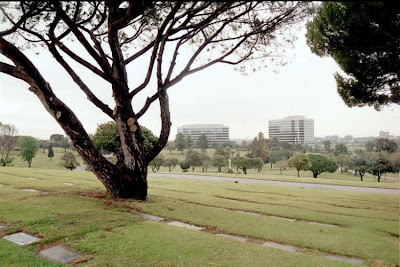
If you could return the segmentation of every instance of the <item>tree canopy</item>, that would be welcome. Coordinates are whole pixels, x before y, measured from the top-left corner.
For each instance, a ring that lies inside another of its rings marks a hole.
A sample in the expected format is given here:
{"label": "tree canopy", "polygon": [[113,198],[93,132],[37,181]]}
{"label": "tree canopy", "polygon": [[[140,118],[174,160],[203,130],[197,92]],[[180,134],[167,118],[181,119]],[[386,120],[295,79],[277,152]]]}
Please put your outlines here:
{"label": "tree canopy", "polygon": [[[121,142],[120,137],[116,123],[111,121],[111,122],[104,123],[99,125],[98,126],[94,135],[92,139],[96,147],[102,151],[115,154],[118,158],[122,152],[122,146]],[[156,136],[148,129],[142,125],[142,130],[141,132],[144,144],[144,149],[146,152],[150,151],[157,140]]]}
{"label": "tree canopy", "polygon": [[16,138],[17,130],[15,126],[10,124],[4,124],[0,123],[0,151],[1,157],[0,162],[2,166],[4,166],[11,161],[10,154],[11,151],[14,147],[16,143]]}
{"label": "tree canopy", "polygon": [[62,156],[60,160],[60,164],[66,168],[72,171],[73,170],[78,166],[79,166],[79,162],[77,160],[75,156],[72,152],[68,151]]}
{"label": "tree canopy", "polygon": [[20,137],[19,137],[17,142],[19,147],[19,154],[22,158],[23,160],[28,162],[28,166],[30,169],[32,162],[33,158],[35,157],[39,147],[38,141],[34,138],[29,136],[22,136]]}
{"label": "tree canopy", "polygon": [[327,172],[332,173],[336,171],[338,168],[338,164],[334,161],[326,157],[319,155],[310,154],[308,157],[310,161],[309,171],[310,170],[311,170],[314,178],[317,178],[320,173]]}
{"label": "tree canopy", "polygon": [[393,103],[400,104],[400,79],[399,75],[400,65],[400,47],[399,43],[400,29],[400,6],[395,1],[367,2],[357,1],[359,2],[324,2],[318,11],[314,19],[308,23],[307,42],[313,53],[322,56],[331,56],[347,75],[335,74],[338,92],[346,104],[351,107],[369,105],[378,109],[383,105]]}
{"label": "tree canopy", "polygon": [[299,171],[308,169],[310,165],[310,161],[308,157],[304,154],[299,154],[301,153],[293,155],[291,158],[290,157],[287,161],[287,166],[290,167],[297,169],[298,177],[300,177]]}

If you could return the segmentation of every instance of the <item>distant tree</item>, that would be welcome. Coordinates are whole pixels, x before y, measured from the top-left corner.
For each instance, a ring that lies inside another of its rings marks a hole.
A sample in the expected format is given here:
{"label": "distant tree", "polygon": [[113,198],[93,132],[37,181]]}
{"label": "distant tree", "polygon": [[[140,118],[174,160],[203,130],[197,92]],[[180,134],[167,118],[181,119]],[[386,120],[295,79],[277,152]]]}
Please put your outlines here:
{"label": "distant tree", "polygon": [[282,170],[285,169],[286,165],[286,159],[281,159],[283,160],[280,160],[275,163],[278,167],[280,171],[280,174],[282,174]]}
{"label": "distant tree", "polygon": [[336,161],[340,167],[341,174],[342,172],[343,174],[343,169],[347,169],[349,168],[351,163],[351,159],[349,155],[343,154],[341,154],[335,157],[335,159]]}
{"label": "distant tree", "polygon": [[371,152],[374,151],[375,145],[375,140],[369,140],[371,141],[367,141],[365,144],[365,147],[367,152]]}
{"label": "distant tree", "polygon": [[166,145],[165,149],[169,151],[170,154],[172,154],[172,151],[176,149],[175,143],[172,141],[168,141]]}
{"label": "distant tree", "polygon": [[[92,140],[96,148],[106,153],[113,153],[117,158],[117,165],[121,165],[123,160],[123,152],[117,125],[114,121],[110,121],[99,125],[98,126],[95,133],[92,138]],[[151,131],[144,126],[140,126],[141,131],[141,135],[143,139],[144,150],[146,153],[152,150],[154,144],[156,143],[157,139]]]}
{"label": "distant tree", "polygon": [[184,151],[186,147],[186,143],[184,135],[181,133],[177,133],[175,139],[175,141],[174,142],[177,150],[182,152],[182,156],[183,155],[183,151]]}
{"label": "distant tree", "polygon": [[376,152],[378,153],[374,153],[370,156],[371,164],[372,162],[369,172],[375,176],[377,176],[377,181],[380,182],[382,175],[382,174],[393,171],[394,170],[391,160],[390,162],[389,154],[386,152]]}
{"label": "distant tree", "polygon": [[190,135],[187,135],[185,139],[185,145],[187,149],[189,149],[193,148],[193,141]]}
{"label": "distant tree", "polygon": [[268,148],[270,151],[273,150],[277,150],[281,148],[280,143],[276,137],[275,137],[272,139],[267,140],[267,144]]}
{"label": "distant tree", "polygon": [[74,154],[73,153],[68,151],[68,152],[65,153],[61,158],[60,164],[66,168],[72,171],[73,170],[78,166],[79,166],[79,163],[76,158]]}
{"label": "distant tree", "polygon": [[235,157],[241,157],[241,155],[239,151],[237,151],[235,155]]}
{"label": "distant tree", "polygon": [[66,153],[67,152],[66,150],[68,149],[72,146],[70,141],[69,141],[67,137],[64,137],[60,144],[60,147],[63,148],[64,148],[64,152]]}
{"label": "distant tree", "polygon": [[331,173],[335,172],[338,168],[338,164],[334,161],[326,157],[319,155],[310,154],[308,157],[311,163],[308,169],[312,171],[314,179],[315,177],[316,179],[318,175],[324,172],[328,172]]}
{"label": "distant tree", "polygon": [[19,154],[22,158],[23,160],[28,162],[28,166],[30,169],[32,162],[33,158],[35,157],[37,152],[39,148],[38,142],[35,138],[28,136],[23,136],[19,137],[17,142],[19,147]]}
{"label": "distant tree", "polygon": [[335,156],[347,154],[348,152],[348,147],[345,145],[347,144],[339,143],[337,145],[336,143],[334,150],[334,154]]}
{"label": "distant tree", "polygon": [[354,167],[355,173],[356,173],[360,176],[360,180],[363,181],[363,177],[365,174],[366,173],[370,171],[372,167],[372,163],[368,154],[362,151],[360,151],[353,156],[351,165],[353,169]]}
{"label": "distant tree", "polygon": [[48,149],[49,145],[49,142],[48,142],[44,140],[40,140],[39,143],[39,148],[42,149],[43,149],[43,153],[45,153],[45,150]]}
{"label": "distant tree", "polygon": [[236,158],[236,157],[232,159],[232,165],[236,167],[238,169],[242,169],[243,173],[243,174],[247,174],[247,169],[254,168],[261,169],[263,165],[263,162],[258,158],[250,158],[240,157]]}
{"label": "distant tree", "polygon": [[201,160],[201,164],[202,170],[203,172],[207,172],[208,168],[212,163],[212,161],[210,157],[205,153],[201,153],[200,156]]}
{"label": "distant tree", "polygon": [[183,172],[187,172],[190,167],[191,167],[190,164],[184,161],[180,163],[180,166]]}
{"label": "distant tree", "polygon": [[54,152],[52,144],[49,144],[48,149],[48,157],[50,160],[51,162],[51,160],[54,156]]}
{"label": "distant tree", "polygon": [[64,139],[65,138],[64,135],[60,134],[52,134],[50,137],[50,141],[52,142],[54,147],[60,147],[61,145],[61,143]]}
{"label": "distant tree", "polygon": [[397,151],[398,150],[398,146],[396,142],[392,140],[385,138],[380,138],[372,140],[371,140],[366,143],[365,146],[367,151],[370,152],[374,151],[378,152],[382,152],[385,151],[389,153],[392,153]]}
{"label": "distant tree", "polygon": [[228,158],[222,155],[215,154],[213,157],[212,165],[215,167],[217,167],[218,172],[221,172],[221,169],[227,166],[228,164]]}
{"label": "distant tree", "polygon": [[1,124],[0,122],[0,144],[1,164],[2,166],[6,166],[7,163],[11,161],[11,159],[9,156],[16,143],[16,138],[17,130],[14,125],[8,124]]}
{"label": "distant tree", "polygon": [[185,158],[185,162],[189,164],[192,169],[193,172],[197,166],[198,167],[202,166],[202,158],[200,153],[199,152],[192,149],[188,149],[186,152]]}
{"label": "distant tree", "polygon": [[261,171],[264,165],[264,163],[261,158],[254,158],[256,159],[252,159],[251,163],[251,167],[254,168],[256,168],[258,171],[259,172]]}
{"label": "distant tree", "polygon": [[330,152],[331,142],[330,140],[327,140],[323,141],[323,143],[324,147],[327,152]]}
{"label": "distant tree", "polygon": [[160,168],[164,163],[164,156],[161,154],[157,155],[149,164],[149,165],[151,168],[153,172],[158,172]]}
{"label": "distant tree", "polygon": [[310,161],[306,155],[304,154],[296,154],[294,155],[288,159],[286,163],[288,167],[291,167],[296,169],[298,174],[298,177],[300,177],[299,172],[301,170],[307,170],[310,166]]}
{"label": "distant tree", "polygon": [[[390,159],[393,169],[393,171],[398,172],[400,172],[400,152],[396,152],[390,155]],[[399,174],[400,176],[400,173]]]}
{"label": "distant tree", "polygon": [[392,153],[397,151],[398,149],[397,143],[395,141],[384,138],[380,138],[375,140],[375,149],[377,152],[381,152],[385,151],[389,153]]}
{"label": "distant tree", "polygon": [[219,155],[223,156],[227,159],[229,158],[232,151],[231,148],[227,147],[223,147],[219,145],[218,145],[214,148],[215,150],[214,155]]}
{"label": "distant tree", "polygon": [[400,66],[399,49],[399,18],[400,8],[397,2],[383,1],[378,2],[362,1],[354,2],[324,2],[314,19],[307,24],[307,42],[312,52],[320,56],[331,56],[346,74],[346,77],[336,73],[335,77],[338,92],[346,104],[351,107],[369,105],[379,110],[380,106],[392,103],[400,104],[400,81],[399,70]]}
{"label": "distant tree", "polygon": [[285,161],[290,158],[293,154],[293,152],[288,150],[272,150],[274,151],[270,151],[268,155],[268,161],[270,164],[271,170],[272,168],[272,164],[274,164],[278,162],[279,161],[283,160]]}
{"label": "distant tree", "polygon": [[168,167],[168,171],[171,172],[179,162],[177,158],[166,158],[164,161],[162,166],[167,167]]}
{"label": "distant tree", "polygon": [[255,138],[254,139],[251,145],[251,153],[250,153],[253,158],[260,158],[264,163],[267,157],[267,142],[265,138],[264,139],[264,134],[261,132],[259,132],[257,137]]}
{"label": "distant tree", "polygon": [[204,134],[203,134],[199,137],[197,145],[197,148],[202,150],[204,153],[208,147],[208,140],[206,135]]}

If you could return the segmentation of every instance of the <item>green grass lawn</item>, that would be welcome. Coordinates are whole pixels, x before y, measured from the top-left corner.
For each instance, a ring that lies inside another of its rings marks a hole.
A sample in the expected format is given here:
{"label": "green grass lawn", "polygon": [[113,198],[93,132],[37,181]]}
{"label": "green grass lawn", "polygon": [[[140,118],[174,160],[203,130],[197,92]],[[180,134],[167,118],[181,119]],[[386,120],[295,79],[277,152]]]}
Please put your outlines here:
{"label": "green grass lawn", "polygon": [[[22,248],[0,238],[0,266],[59,266],[37,257],[38,249],[54,244],[63,243],[85,254],[85,261],[76,264],[83,266],[292,266],[349,266],[349,264],[324,258],[327,253],[365,259],[367,265],[378,266],[398,265],[399,207],[398,197],[390,195],[355,193],[327,190],[306,189],[175,179],[149,178],[149,201],[117,200],[109,198],[100,182],[90,172],[77,172],[31,168],[1,167],[0,172],[0,214],[0,225],[8,226],[2,234],[24,231],[43,237],[42,242]],[[139,211],[205,227],[205,231],[199,232],[174,227],[162,222],[146,221],[134,215]],[[271,241],[296,246],[303,249],[297,252],[288,252],[261,246],[260,242]],[[248,237],[254,241],[244,243],[213,235],[218,232]],[[23,188],[33,188],[49,194],[19,191]],[[310,221],[341,226],[335,228],[322,225],[309,224]],[[297,219],[296,223],[271,216],[276,216]],[[236,211],[247,211],[262,214],[257,216]],[[29,176],[38,180],[28,180]],[[75,184],[69,186],[63,183]]]}
{"label": "green grass lawn", "polygon": [[[182,172],[178,165],[171,173],[188,174],[192,174],[214,176],[237,178],[282,181],[297,182],[342,185],[368,187],[391,188],[395,188],[399,189],[399,179],[388,175],[386,182],[383,177],[380,183],[371,175],[364,176],[364,181],[360,181],[359,176],[354,176],[354,174],[346,173],[341,174],[340,172],[330,173],[323,173],[318,176],[318,178],[313,178],[311,171],[300,171],[300,177],[297,177],[297,171],[292,169],[285,170],[280,174],[279,170],[265,168],[259,172],[256,170],[248,170],[248,174],[246,175],[241,172],[236,172],[232,174],[224,172],[218,172],[214,169],[210,169],[206,172],[202,172],[202,168],[196,168],[194,172],[190,171],[186,172]],[[160,173],[168,173],[168,168],[160,168]]]}
{"label": "green grass lawn", "polygon": [[[61,157],[65,154],[65,150],[62,148],[58,148],[53,148],[54,152],[54,157],[50,159],[48,156],[48,150],[39,149],[36,155],[33,159],[31,167],[34,168],[57,169],[66,169],[59,164]],[[22,160],[22,158],[18,155],[18,151],[15,150],[11,152],[10,158],[13,158],[12,166],[17,167],[28,167],[28,163]],[[71,152],[75,155],[78,162],[82,164],[83,162],[80,156],[78,156],[77,152],[68,149],[66,150]]]}

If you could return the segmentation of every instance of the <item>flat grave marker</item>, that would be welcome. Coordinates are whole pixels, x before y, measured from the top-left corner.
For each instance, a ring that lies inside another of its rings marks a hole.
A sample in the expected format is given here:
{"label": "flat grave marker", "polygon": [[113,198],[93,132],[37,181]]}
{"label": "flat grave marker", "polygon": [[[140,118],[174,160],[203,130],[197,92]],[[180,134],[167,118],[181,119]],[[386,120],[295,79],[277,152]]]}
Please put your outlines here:
{"label": "flat grave marker", "polygon": [[40,251],[39,255],[50,260],[56,261],[64,264],[70,262],[83,256],[83,255],[76,252],[74,252],[65,247],[61,245],[58,245],[53,247]]}
{"label": "flat grave marker", "polygon": [[160,217],[148,214],[142,213],[138,213],[138,216],[144,219],[153,221],[157,221],[157,222],[165,220],[165,218]]}
{"label": "flat grave marker", "polygon": [[342,256],[330,255],[326,255],[325,258],[335,260],[346,262],[348,262],[357,265],[361,265],[365,262],[363,260],[359,259],[353,258]]}
{"label": "flat grave marker", "polygon": [[21,191],[30,192],[39,192],[39,190],[33,189],[21,189]]}
{"label": "flat grave marker", "polygon": [[217,234],[217,236],[220,236],[233,239],[241,242],[245,242],[249,239],[242,237],[233,235],[225,234],[224,234],[220,233],[222,234]]}
{"label": "flat grave marker", "polygon": [[204,228],[193,225],[188,224],[176,221],[173,221],[168,223],[170,225],[179,227],[188,229],[193,230],[199,231],[204,230],[202,229]]}
{"label": "flat grave marker", "polygon": [[296,252],[297,250],[297,248],[293,246],[280,244],[275,242],[266,242],[261,245],[269,247],[283,250],[287,251]]}
{"label": "flat grave marker", "polygon": [[7,240],[21,246],[29,245],[30,244],[38,241],[41,240],[41,239],[31,235],[21,232],[10,235],[4,236],[3,239]]}

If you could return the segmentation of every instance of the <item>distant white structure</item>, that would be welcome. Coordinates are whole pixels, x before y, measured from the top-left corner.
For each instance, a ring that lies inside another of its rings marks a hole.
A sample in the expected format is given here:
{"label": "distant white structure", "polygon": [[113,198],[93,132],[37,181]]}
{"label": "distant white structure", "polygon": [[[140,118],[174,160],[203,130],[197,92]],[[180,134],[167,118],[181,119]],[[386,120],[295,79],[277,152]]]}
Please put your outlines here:
{"label": "distant white structure", "polygon": [[384,138],[389,139],[390,137],[390,132],[382,131],[380,131],[379,134],[379,138]]}
{"label": "distant white structure", "polygon": [[190,136],[194,143],[198,142],[199,137],[204,134],[207,138],[209,146],[220,144],[221,145],[225,144],[229,142],[229,127],[221,124],[189,124],[177,128],[177,133],[181,133],[185,136]]}
{"label": "distant white structure", "polygon": [[315,142],[314,139],[314,120],[312,119],[305,118],[305,116],[298,115],[294,116],[288,116],[283,119],[269,120],[269,139],[273,139],[275,138],[279,141],[287,142],[293,144],[301,144],[314,147]]}
{"label": "distant white structure", "polygon": [[330,135],[332,136],[327,136],[323,139],[326,140],[328,140],[334,143],[338,143],[340,142],[340,138],[339,135]]}

